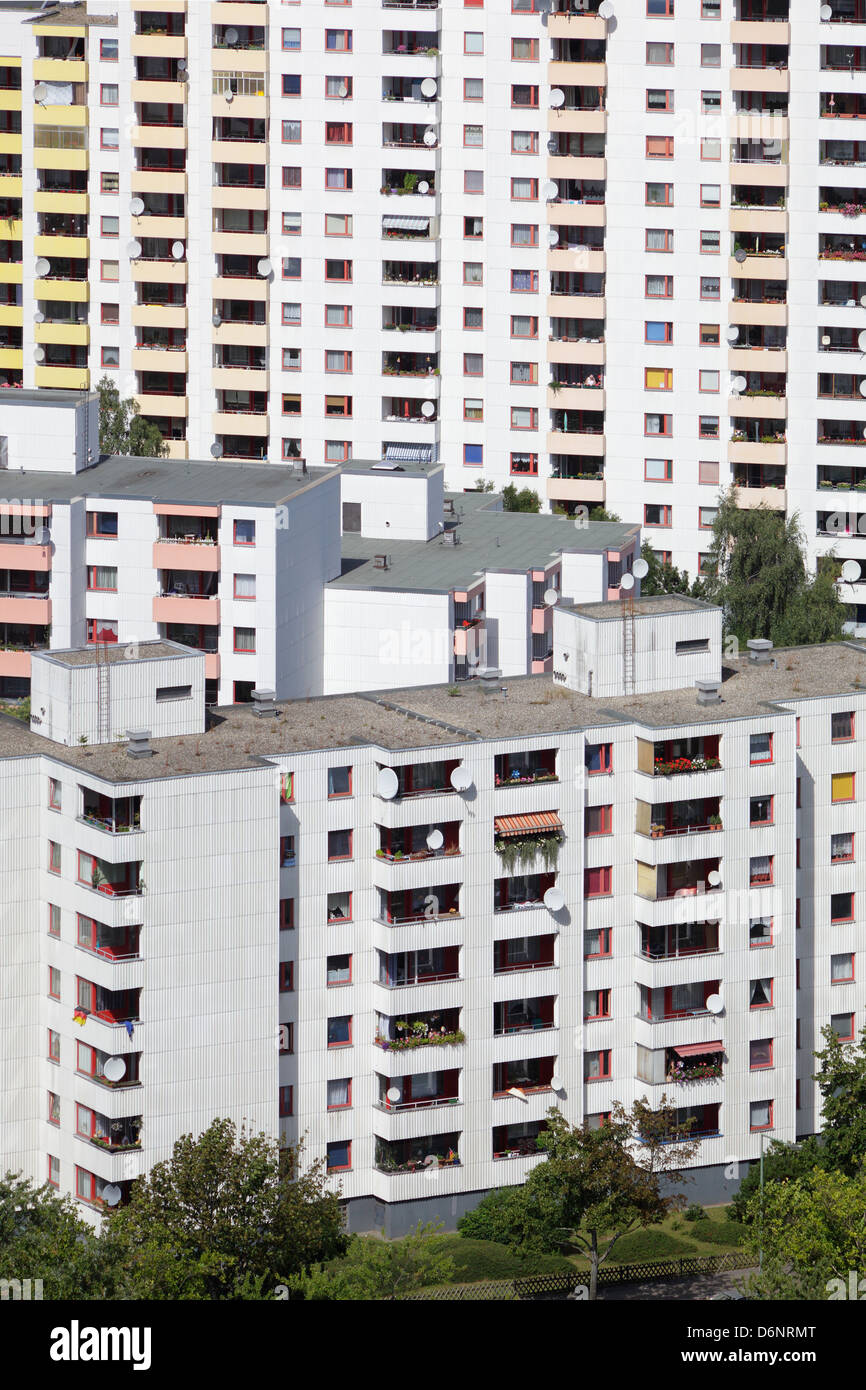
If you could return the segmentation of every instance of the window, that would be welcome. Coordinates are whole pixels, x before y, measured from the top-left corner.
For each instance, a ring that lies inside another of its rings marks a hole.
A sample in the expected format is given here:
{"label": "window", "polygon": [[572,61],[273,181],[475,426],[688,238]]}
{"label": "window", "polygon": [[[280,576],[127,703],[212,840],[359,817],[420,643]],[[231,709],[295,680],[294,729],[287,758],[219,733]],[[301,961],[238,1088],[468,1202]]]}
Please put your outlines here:
{"label": "window", "polygon": [[300,28],[282,28],[282,47],[283,51],[300,51],[301,47],[301,32]]}
{"label": "window", "polygon": [[117,151],[119,147],[119,128],[101,128],[100,133],[100,148],[104,150]]}
{"label": "window", "polygon": [[351,190],[353,186],[353,172],[351,168],[325,168],[325,190]]}
{"label": "window", "polygon": [[700,415],[698,422],[698,434],[701,439],[719,439],[719,418],[714,416]]}
{"label": "window", "polygon": [[61,847],[57,842],[49,841],[49,860],[48,867],[50,872],[60,874],[62,859]]}
{"label": "window", "polygon": [[646,7],[646,12],[648,17],[674,17],[674,0],[647,0]]}
{"label": "window", "polygon": [[836,1033],[840,1040],[851,1041],[854,1039],[854,1023],[855,1021],[853,1013],[831,1015],[830,1025]]}
{"label": "window", "polygon": [[645,459],[645,480],[659,482],[672,482],[673,461],[669,459]]}
{"label": "window", "polygon": [[669,206],[673,204],[673,185],[669,183],[649,182],[645,186],[645,201],[648,206]]}
{"label": "window", "polygon": [[[700,154],[701,160],[717,161],[721,159],[721,141],[716,138],[701,138]],[[718,200],[713,202],[707,201],[705,203],[702,196],[702,205],[713,206],[718,206]]]}
{"label": "window", "polygon": [[464,78],[464,101],[483,101],[483,92],[484,84],[482,78]]}
{"label": "window", "polygon": [[53,936],[59,938],[61,934],[61,911],[58,905],[54,904],[49,904],[48,933]]}
{"label": "window", "polygon": [[328,831],[327,850],[328,861],[352,859],[352,839],[353,833],[351,829]]}
{"label": "window", "polygon": [[118,105],[119,95],[119,89],[117,84],[100,84],[100,101],[101,105],[114,106]]}
{"label": "window", "polygon": [[673,326],[672,322],[656,321],[645,321],[645,342],[656,344],[666,344],[673,342]]}
{"label": "window", "polygon": [[538,153],[539,146],[538,139],[538,131],[511,131],[511,150],[513,154],[529,154],[534,155]]}
{"label": "window", "polygon": [[118,61],[118,44],[119,42],[117,38],[102,38],[100,41],[100,58],[104,61]]}
{"label": "window", "polygon": [[588,898],[611,895],[612,870],[610,866],[591,868],[584,868],[584,896]]}
{"label": "window", "polygon": [[586,770],[590,775],[600,773],[608,773],[612,771],[612,744],[608,743],[600,744],[586,744],[584,760]]}
{"label": "window", "polygon": [[48,804],[50,808],[60,810],[62,809],[62,786],[59,781],[52,777],[48,781]]}
{"label": "window", "polygon": [[673,276],[661,275],[646,275],[645,280],[645,297],[673,298]]}
{"label": "window", "polygon": [[464,170],[464,193],[473,195],[484,193],[484,173],[480,170]]}
{"label": "window", "polygon": [[327,1047],[333,1047],[351,1045],[352,1041],[352,1016],[336,1016],[327,1019]]}
{"label": "window", "polygon": [[353,78],[349,76],[326,76],[325,83],[325,99],[353,99]]}
{"label": "window", "polygon": [[282,143],[301,143],[302,137],[302,122],[299,120],[282,120]]}
{"label": "window", "polygon": [[699,370],[699,391],[705,393],[718,393],[720,388],[720,373],[716,370]]}
{"label": "window", "polygon": [[282,231],[284,235],[300,235],[302,228],[302,214],[299,212],[283,212],[282,217]]}
{"label": "window", "polygon": [[464,466],[479,466],[483,464],[483,445],[479,444],[464,444],[463,449],[463,460]]}
{"label": "window", "polygon": [[610,1063],[611,1055],[610,1049],[598,1050],[600,1051],[585,1052],[584,1056],[585,1066],[584,1074],[586,1082],[605,1079],[609,1079],[611,1075]]}
{"label": "window", "polygon": [[720,281],[718,277],[702,277],[700,279],[700,295],[701,299],[710,300],[718,300],[720,297]]}
{"label": "window", "polygon": [[324,461],[328,464],[340,463],[350,461],[352,454],[352,441],[341,441],[325,440]]}
{"label": "window", "polygon": [[674,65],[674,44],[665,42],[646,42],[646,65]]}
{"label": "window", "polygon": [[760,855],[750,857],[749,864],[749,886],[763,886],[772,884],[774,880],[774,856]]}
{"label": "window", "polygon": [[511,407],[511,428],[517,430],[536,430],[538,426],[538,411],[534,407]]}
{"label": "window", "polygon": [[831,835],[831,863],[850,861],[854,859],[854,834],[849,831]]}
{"label": "window", "polygon": [[87,566],[87,590],[92,591],[96,590],[117,592],[117,568],[113,566]]}
{"label": "window", "polygon": [[289,898],[280,900],[280,921],[279,926],[281,931],[294,929],[295,923],[295,915],[294,910],[295,904],[294,899]]}
{"label": "window", "polygon": [[353,278],[353,261],[338,259],[325,259],[325,279],[329,281],[336,281],[351,282]]}
{"label": "window", "polygon": [[589,837],[612,833],[612,804],[594,807],[587,807],[585,815],[585,836]]}
{"label": "window", "polygon": [[611,955],[611,928],[601,928],[586,931],[584,935],[584,958],[605,957]]}
{"label": "window", "polygon": [[348,351],[325,349],[325,372],[352,373],[352,353]]}
{"label": "window", "polygon": [[326,1152],[326,1170],[330,1172],[351,1169],[352,1165],[351,1155],[352,1145],[352,1140],[338,1140],[327,1143]]}
{"label": "window", "polygon": [[105,619],[87,618],[87,643],[116,643],[118,639],[118,621]]}
{"label": "window", "polygon": [[538,224],[511,224],[511,247],[535,247],[538,243]]}
{"label": "window", "polygon": [[671,390],[673,386],[673,369],[645,368],[645,390]]}
{"label": "window", "polygon": [[60,971],[53,966],[49,966],[48,971],[48,991],[49,997],[59,1000],[61,997],[61,980]]}
{"label": "window", "polygon": [[751,1009],[771,1007],[773,1002],[773,978],[763,978],[750,981],[749,1005]]}
{"label": "window", "polygon": [[329,768],[327,774],[327,792],[328,798],[352,796],[352,766],[341,766]]}
{"label": "window", "polygon": [[119,261],[114,261],[102,260],[100,263],[100,273],[102,281],[108,281],[115,282],[119,280]]}
{"label": "window", "polygon": [[282,279],[300,279],[301,275],[302,261],[300,257],[282,257]]}
{"label": "window", "polygon": [[464,307],[463,314],[463,326],[464,330],[478,331],[483,329],[483,308],[479,307]]}
{"label": "window", "polygon": [[843,712],[831,714],[831,738],[833,742],[849,741],[854,738],[854,712]]}
{"label": "window", "polygon": [[234,651],[241,653],[254,653],[256,650],[256,630],[253,628],[235,627],[233,631]]}
{"label": "window", "polygon": [[749,1106],[750,1128],[752,1132],[770,1129],[773,1127],[773,1100],[761,1100],[750,1102]]}
{"label": "window", "polygon": [[672,416],[653,413],[646,413],[644,417],[645,425],[645,435],[656,435],[671,436],[673,432],[672,429]]}
{"label": "window", "polygon": [[711,43],[705,44],[701,43],[701,67],[719,67],[721,62],[721,46],[717,43]]}
{"label": "window", "polygon": [[351,1104],[351,1078],[327,1080],[327,1110],[350,1108]]}
{"label": "window", "polygon": [[282,369],[297,371],[301,369],[301,349],[297,348],[282,348]]}
{"label": "window", "polygon": [[537,38],[511,38],[511,55],[512,61],[537,61],[539,54],[539,42]]}
{"label": "window", "polygon": [[774,821],[774,798],[770,796],[759,796],[750,798],[750,826],[771,825]]}
{"label": "window", "polygon": [[762,1040],[750,1040],[749,1049],[749,1058],[750,1070],[766,1069],[773,1066],[773,1039],[764,1039]]}
{"label": "window", "polygon": [[699,341],[700,345],[719,345],[720,341],[720,326],[717,324],[701,324],[699,327]]}
{"label": "window", "polygon": [[234,521],[233,534],[233,540],[235,545],[255,545],[255,528],[256,524],[254,520],[242,519],[237,519]]}
{"label": "window", "polygon": [[101,350],[101,365],[104,367],[115,368],[119,367],[119,348],[115,346],[103,346]]}
{"label": "window", "polygon": [[326,213],[324,231],[326,236],[352,237],[353,233],[353,215]]}
{"label": "window", "polygon": [[598,989],[584,992],[584,1020],[589,1021],[610,1017],[610,989]]}
{"label": "window", "polygon": [[471,262],[463,262],[463,283],[468,285],[483,284],[483,263]]}
{"label": "window", "polygon": [[483,355],[475,353],[465,353],[463,360],[463,370],[465,376],[479,376],[483,375]]}
{"label": "window", "polygon": [[538,476],[538,455],[533,453],[513,452],[510,455],[510,475],[515,476]]}
{"label": "window", "polygon": [[464,398],[463,405],[463,418],[467,421],[479,422],[483,420],[483,400],[476,398]]}
{"label": "window", "polygon": [[353,319],[352,306],[346,305],[325,305],[325,326],[332,327],[351,328]]}
{"label": "window", "polygon": [[700,232],[700,252],[703,254],[719,254],[720,250],[720,231],[704,230]]}
{"label": "window", "polygon": [[510,379],[513,384],[536,384],[538,377],[538,364],[534,362],[510,362]]}
{"label": "window", "polygon": [[[60,1126],[60,1099],[58,1095],[49,1091],[47,1095],[48,1102],[47,1115],[48,1122],[56,1126]],[[78,1106],[79,1110],[83,1107]]]}
{"label": "window", "polygon": [[282,166],[282,187],[285,189],[300,189],[302,186],[302,171],[300,166]]}
{"label": "window", "polygon": [[720,185],[702,184],[700,188],[700,203],[702,207],[719,207],[721,199],[721,189]]}
{"label": "window", "polygon": [[483,147],[484,139],[484,128],[480,125],[464,125],[463,130],[463,143],[465,148],[478,148]]}
{"label": "window", "polygon": [[100,175],[100,191],[104,194],[114,195],[119,193],[119,173],[116,171],[102,171]]}
{"label": "window", "polygon": [[302,317],[302,311],[300,302],[284,302],[281,307],[282,309],[282,323],[287,326],[300,326]]}
{"label": "window", "polygon": [[644,519],[647,526],[671,527],[672,523],[672,509],[670,505],[653,503],[644,505]]}
{"label": "window", "polygon": [[855,797],[855,773],[839,773],[831,775],[831,803],[854,801]]}
{"label": "window", "polygon": [[519,108],[538,108],[539,87],[531,85],[517,84],[511,86],[511,106]]}
{"label": "window", "polygon": [[538,272],[533,270],[518,270],[512,269],[510,274],[511,292],[538,292]]}
{"label": "window", "polygon": [[538,335],[538,317],[525,315],[511,315],[511,337],[536,339]]}
{"label": "window", "polygon": [[300,74],[282,74],[282,94],[284,98],[300,97],[302,89],[302,79]]}
{"label": "window", "polygon": [[294,867],[296,864],[296,848],[294,835],[285,835],[280,837],[280,846],[279,867],[283,868],[288,867]]}
{"label": "window", "polygon": [[290,961],[285,961],[279,963],[279,992],[282,993],[294,992],[294,962]]}
{"label": "window", "polygon": [[279,1086],[279,1118],[285,1118],[293,1115],[293,1086],[290,1084]]}
{"label": "window", "polygon": [[334,30],[326,29],[325,34],[325,51],[351,52],[353,47],[353,30]]}
{"label": "window", "polygon": [[853,982],[855,978],[853,952],[831,955],[830,964],[830,974],[831,984]]}
{"label": "window", "polygon": [[534,201],[538,199],[538,179],[519,177],[511,179],[511,199],[515,201],[527,200]]}
{"label": "window", "polygon": [[103,237],[113,238],[119,236],[119,217],[110,215],[103,215],[100,219],[100,232]]}
{"label": "window", "polygon": [[832,893],[830,903],[830,921],[835,922],[852,921],[854,917],[854,892]]}
{"label": "window", "polygon": [[483,239],[483,217],[464,217],[464,239]]}
{"label": "window", "polygon": [[464,54],[468,56],[484,55],[484,36],[483,32],[475,31],[464,31]]}
{"label": "window", "polygon": [[645,229],[645,250],[650,251],[658,251],[672,254],[674,247],[674,234],[672,229]]}

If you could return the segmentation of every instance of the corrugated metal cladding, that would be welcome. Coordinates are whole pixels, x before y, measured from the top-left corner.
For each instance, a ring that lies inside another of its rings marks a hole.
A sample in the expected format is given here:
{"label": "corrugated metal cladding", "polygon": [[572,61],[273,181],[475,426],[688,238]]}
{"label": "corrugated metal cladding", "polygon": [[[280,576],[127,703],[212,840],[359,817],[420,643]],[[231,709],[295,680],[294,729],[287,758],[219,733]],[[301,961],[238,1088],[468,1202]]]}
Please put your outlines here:
{"label": "corrugated metal cladding", "polygon": [[496,834],[504,836],[514,836],[529,832],[534,832],[546,830],[562,830],[562,823],[556,812],[543,811],[529,814],[494,817],[494,829]]}

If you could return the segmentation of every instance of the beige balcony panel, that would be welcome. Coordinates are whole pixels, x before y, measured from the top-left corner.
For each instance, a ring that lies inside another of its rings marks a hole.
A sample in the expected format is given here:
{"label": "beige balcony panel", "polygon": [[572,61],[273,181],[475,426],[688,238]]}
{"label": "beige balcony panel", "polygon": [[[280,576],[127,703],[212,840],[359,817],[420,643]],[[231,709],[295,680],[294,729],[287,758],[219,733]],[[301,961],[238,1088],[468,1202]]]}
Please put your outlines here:
{"label": "beige balcony panel", "polygon": [[34,340],[38,343],[49,343],[86,346],[90,340],[90,329],[88,324],[60,323],[43,322],[34,324]]}
{"label": "beige balcony panel", "polygon": [[786,442],[766,443],[728,442],[728,458],[730,463],[773,465],[784,465],[786,461]]}
{"label": "beige balcony panel", "polygon": [[[551,271],[594,273],[604,273],[606,266],[604,250],[576,248],[571,250],[563,249],[552,249],[548,251],[547,268]],[[542,229],[541,236],[546,235]]]}
{"label": "beige balcony panel", "polygon": [[605,343],[597,343],[558,341],[549,340],[547,347],[547,358],[550,363],[558,362],[588,364],[602,364],[605,360]]}
{"label": "beige balcony panel", "polygon": [[215,389],[225,389],[267,391],[269,384],[269,375],[266,369],[231,367],[213,367],[212,376],[212,384]]}
{"label": "beige balcony panel", "polygon": [[186,328],[188,324],[187,308],[178,306],[134,304],[131,310],[131,321],[134,326],[160,327],[171,328]]}
{"label": "beige balcony panel", "polygon": [[550,225],[562,225],[586,227],[603,227],[606,223],[606,208],[604,204],[594,204],[563,202],[553,202],[548,205],[548,220]]}
{"label": "beige balcony panel", "polygon": [[[212,48],[211,53],[211,66],[214,73],[242,71],[248,73],[268,73],[268,50],[244,49],[237,47],[227,47],[225,48]],[[249,13],[246,20],[247,25],[252,21]]]}
{"label": "beige balcony panel", "polygon": [[87,62],[82,59],[62,59],[37,57],[33,59],[32,74],[34,83],[44,82],[65,83],[86,83],[88,79],[88,71]]}
{"label": "beige balcony panel", "polygon": [[255,256],[267,256],[269,249],[269,235],[264,232],[213,232],[212,237],[212,249],[215,254],[243,254]]}
{"label": "beige balcony panel", "polygon": [[36,212],[48,212],[82,214],[87,214],[89,209],[89,199],[86,193],[43,192],[37,191],[33,195],[33,205]]}
{"label": "beige balcony panel", "polygon": [[787,493],[785,488],[749,488],[739,487],[737,491],[737,505],[742,509],[753,509],[764,505],[774,510],[787,511]]}
{"label": "beige balcony panel", "polygon": [[790,43],[790,24],[784,21],[734,20],[731,24],[731,44],[772,45],[786,45]]}
{"label": "beige balcony panel", "polygon": [[[160,0],[158,12],[184,14],[187,9],[187,0]],[[154,0],[131,0],[131,7],[133,11],[154,11]],[[248,13],[248,7],[243,4],[242,8]]]}
{"label": "beige balcony panel", "polygon": [[[62,149],[39,147],[33,147],[31,151],[33,166],[38,169],[57,169],[83,171],[89,168],[89,154],[87,149]],[[21,136],[16,137],[0,137],[0,152],[10,152],[4,146],[4,140],[18,139],[17,152],[21,151]]]}
{"label": "beige balcony panel", "polygon": [[547,301],[547,312],[550,317],[604,319],[606,314],[606,302],[604,298],[588,296],[550,295]]}
{"label": "beige balcony panel", "polygon": [[171,439],[163,441],[167,452],[164,456],[170,459],[187,459],[189,456],[189,448],[188,441]]}
{"label": "beige balcony panel", "polygon": [[[253,6],[249,3],[231,3],[224,0],[218,0],[210,6],[210,21],[215,25],[241,25],[256,24],[262,22],[255,17],[262,14],[262,9],[258,6]],[[263,22],[268,23],[266,14]]]}
{"label": "beige balcony panel", "polygon": [[787,188],[789,179],[789,169],[787,163],[739,163],[732,160],[728,167],[729,178],[732,184],[736,184],[761,187],[772,187]]}
{"label": "beige balcony panel", "polygon": [[785,421],[787,416],[787,397],[748,396],[742,395],[729,398],[729,415],[734,416],[777,420]]}
{"label": "beige balcony panel", "polygon": [[226,322],[213,329],[213,343],[218,345],[225,344],[248,346],[267,346],[269,341],[269,332],[267,323],[263,324],[258,324],[235,322]]}
{"label": "beige balcony panel", "polygon": [[733,371],[762,371],[783,372],[787,371],[787,352],[783,349],[755,348],[738,348],[734,347],[729,350],[728,366]]}
{"label": "beige balcony panel", "polygon": [[57,300],[79,302],[86,302],[89,298],[89,282],[85,280],[72,280],[36,279],[33,283],[33,291],[35,299],[46,300]]}
{"label": "beige balcony panel", "polygon": [[133,235],[138,238],[185,239],[188,234],[188,226],[186,217],[144,215],[140,217],[131,217],[131,226]]}
{"label": "beige balcony panel", "polygon": [[181,396],[148,394],[135,396],[142,414],[148,416],[168,416],[186,418],[188,414],[188,400],[186,396]]}
{"label": "beige balcony panel", "polygon": [[554,134],[559,131],[581,133],[596,133],[603,134],[606,130],[606,112],[602,110],[590,110],[580,111],[551,108],[548,114],[548,130]]}
{"label": "beige balcony panel", "polygon": [[269,298],[269,281],[261,277],[253,278],[214,277],[212,281],[212,294],[214,299],[227,299],[265,301]]}
{"label": "beige balcony panel", "polygon": [[131,84],[130,99],[136,103],[165,103],[173,105],[185,105],[187,98],[189,84],[175,81],[138,80],[134,79]]}
{"label": "beige balcony panel", "polygon": [[769,113],[754,113],[742,110],[729,118],[728,132],[731,138],[747,141],[777,140],[785,142],[789,139],[789,118],[785,115]]}
{"label": "beige balcony panel", "polygon": [[788,264],[785,255],[750,255],[742,263],[737,261],[734,257],[729,257],[729,269],[728,273],[732,278],[765,279],[774,281],[787,280],[788,276]]}
{"label": "beige balcony panel", "polygon": [[23,327],[23,305],[5,304],[0,304],[0,325],[8,326]]}
{"label": "beige balcony panel", "polygon": [[224,96],[212,94],[212,115],[219,118],[231,116],[249,118],[268,118],[268,98],[264,95],[253,95],[249,96],[235,95],[232,102],[228,102]]}
{"label": "beige balcony panel", "polygon": [[593,39],[604,39],[606,35],[606,21],[597,15],[564,14],[551,14],[548,19],[548,33],[550,38]]}
{"label": "beige balcony panel", "polygon": [[774,67],[765,68],[733,68],[730,74],[730,85],[732,90],[764,92],[788,92],[790,87],[788,69],[780,70]]}
{"label": "beige balcony panel", "polygon": [[20,111],[22,108],[22,94],[21,90],[10,89],[0,89],[0,110],[15,110]]}
{"label": "beige balcony panel", "polygon": [[582,501],[598,503],[605,501],[605,484],[603,479],[573,479],[547,478],[546,491],[548,499],[552,501]]}
{"label": "beige balcony panel", "polygon": [[548,386],[547,399],[547,406],[552,409],[564,409],[605,410],[605,390],[600,388],[594,388],[562,387],[556,392]]}
{"label": "beige balcony panel", "polygon": [[215,163],[264,164],[268,163],[269,155],[269,148],[267,142],[247,141],[226,141],[214,140],[211,144],[211,158]]}
{"label": "beige balcony panel", "polygon": [[134,147],[140,147],[174,149],[186,149],[188,139],[188,130],[184,127],[151,125],[147,126],[138,125],[132,128],[132,143]]}
{"label": "beige balcony panel", "polygon": [[733,324],[773,326],[786,326],[788,321],[788,309],[786,303],[764,303],[738,302],[734,301],[729,304],[729,317]]}
{"label": "beige balcony panel", "polygon": [[602,157],[566,156],[550,156],[548,160],[548,177],[555,180],[568,178],[581,179],[605,180],[607,170],[606,159]]}
{"label": "beige balcony panel", "polygon": [[186,351],[177,349],[169,350],[164,350],[156,348],[143,348],[135,347],[132,351],[132,369],[138,371],[158,371],[184,373],[188,370],[188,355]]}
{"label": "beige balcony panel", "polygon": [[130,263],[132,281],[145,281],[153,283],[176,284],[187,284],[189,266],[186,262],[138,260]]}
{"label": "beige balcony panel", "polygon": [[61,236],[48,236],[38,235],[33,238],[33,255],[49,258],[53,256],[77,259],[87,259],[89,255],[89,239],[85,237]]}
{"label": "beige balcony panel", "polygon": [[161,170],[140,170],[134,169],[131,174],[131,189],[132,193],[155,192],[186,195],[187,191],[187,176],[185,172],[169,172]]}
{"label": "beige balcony panel", "polygon": [[548,82],[551,87],[576,86],[591,86],[604,88],[607,84],[607,68],[606,63],[573,61],[551,61],[548,66]]}
{"label": "beige balcony panel", "polygon": [[605,438],[604,434],[570,433],[552,431],[547,434],[547,450],[552,453],[579,455],[590,455],[598,457],[603,457],[605,453]]}
{"label": "beige balcony panel", "polygon": [[729,217],[729,225],[732,232],[760,232],[787,234],[788,229],[788,220],[786,211],[782,210],[749,208],[750,209],[732,208]]}
{"label": "beige balcony panel", "polygon": [[220,600],[216,597],[201,597],[174,595],[158,595],[153,598],[153,622],[218,625],[220,620]]}
{"label": "beige balcony panel", "polygon": [[243,436],[247,435],[260,437],[269,435],[269,414],[239,414],[216,411],[212,417],[212,427],[215,434]]}
{"label": "beige balcony panel", "polygon": [[34,375],[34,383],[37,388],[57,388],[81,390],[90,388],[90,373],[87,368],[52,366],[37,366]]}
{"label": "beige balcony panel", "polygon": [[187,41],[185,36],[147,34],[133,34],[131,38],[129,51],[133,57],[185,58],[187,54]]}
{"label": "beige balcony panel", "polygon": [[222,208],[262,210],[268,210],[268,188],[242,188],[214,186],[211,191],[211,203],[214,208]]}

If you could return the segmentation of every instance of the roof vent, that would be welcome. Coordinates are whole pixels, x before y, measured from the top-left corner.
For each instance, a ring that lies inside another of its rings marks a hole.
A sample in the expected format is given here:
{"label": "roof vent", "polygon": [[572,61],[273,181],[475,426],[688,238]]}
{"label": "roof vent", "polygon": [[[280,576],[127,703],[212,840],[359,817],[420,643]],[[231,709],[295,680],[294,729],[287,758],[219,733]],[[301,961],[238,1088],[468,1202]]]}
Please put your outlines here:
{"label": "roof vent", "polygon": [[373,568],[383,570],[387,570],[389,567],[389,557],[385,554],[378,554],[373,556]]}
{"label": "roof vent", "polygon": [[712,680],[696,680],[695,685],[697,692],[697,703],[701,705],[708,705],[722,702],[720,692],[721,682]]}
{"label": "roof vent", "polygon": [[453,498],[445,498],[443,501],[443,514],[451,516],[455,515],[455,510]]}
{"label": "roof vent", "polygon": [[771,660],[771,655],[773,647],[772,641],[765,639],[752,639],[747,642],[750,661],[756,664],[768,664]]}
{"label": "roof vent", "polygon": [[253,709],[253,714],[259,717],[274,717],[277,713],[275,702],[275,691],[271,689],[261,689],[255,688],[251,693]]}
{"label": "roof vent", "polygon": [[452,546],[456,546],[460,544],[459,537],[455,528],[444,532],[442,536],[442,542],[447,545]]}
{"label": "roof vent", "polygon": [[501,669],[495,668],[484,668],[478,672],[478,678],[481,690],[485,695],[494,695],[500,691],[502,673]]}
{"label": "roof vent", "polygon": [[150,730],[127,730],[127,737],[128,741],[127,750],[128,757],[140,759],[153,756],[154,752],[150,744]]}

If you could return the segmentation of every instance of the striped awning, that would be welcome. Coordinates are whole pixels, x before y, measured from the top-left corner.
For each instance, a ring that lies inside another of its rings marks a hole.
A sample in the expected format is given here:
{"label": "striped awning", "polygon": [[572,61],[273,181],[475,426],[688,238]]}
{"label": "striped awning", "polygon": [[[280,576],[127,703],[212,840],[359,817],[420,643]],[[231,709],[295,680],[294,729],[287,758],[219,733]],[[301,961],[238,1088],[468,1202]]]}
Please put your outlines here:
{"label": "striped awning", "polygon": [[429,226],[429,218],[416,216],[401,216],[385,215],[382,220],[383,229],[401,229],[415,231],[427,231]]}
{"label": "striped awning", "polygon": [[558,816],[555,812],[539,812],[527,814],[494,817],[494,834],[502,836],[512,836],[549,831],[558,831],[562,829],[562,823]]}
{"label": "striped awning", "polygon": [[386,444],[385,451],[385,461],[414,462],[431,462],[431,446],[423,444]]}
{"label": "striped awning", "polygon": [[710,1042],[675,1046],[672,1050],[678,1057],[686,1057],[721,1053],[725,1050],[722,1041],[712,1041]]}

